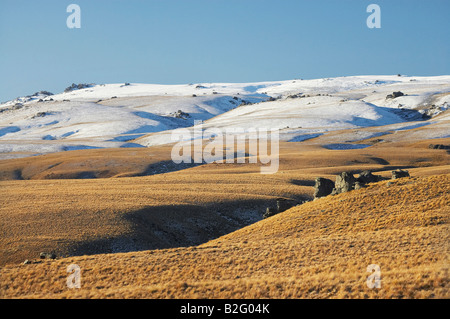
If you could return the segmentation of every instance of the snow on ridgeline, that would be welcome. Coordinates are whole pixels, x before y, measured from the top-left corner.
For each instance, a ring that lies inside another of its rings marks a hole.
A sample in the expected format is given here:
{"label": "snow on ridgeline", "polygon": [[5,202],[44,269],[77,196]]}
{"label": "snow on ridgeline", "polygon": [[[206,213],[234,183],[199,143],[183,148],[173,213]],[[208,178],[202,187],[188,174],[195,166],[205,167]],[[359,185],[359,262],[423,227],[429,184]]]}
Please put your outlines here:
{"label": "snow on ridgeline", "polygon": [[[445,111],[450,103],[450,76],[422,77],[395,76],[358,76],[305,80],[297,80],[248,83],[206,83],[175,85],[142,84],[136,83],[104,84],[73,84],[62,93],[54,94],[44,91],[10,101],[0,105],[0,152],[7,157],[16,152],[22,152],[20,156],[84,148],[146,146],[170,143],[170,131],[182,127],[191,127],[196,119],[205,121],[205,127],[255,127],[279,129],[283,140],[300,141],[308,140],[312,136],[320,136],[329,131],[386,125],[398,125],[413,120],[422,120],[423,115],[435,116]],[[405,94],[394,98],[385,98],[397,90]]]}
{"label": "snow on ridgeline", "polygon": [[[131,83],[107,84],[72,84],[63,93],[55,94],[45,91],[38,92],[30,96],[20,98],[0,104],[0,108],[15,102],[35,102],[38,98],[51,96],[50,98],[57,101],[69,100],[82,101],[91,101],[121,97],[126,98],[133,97],[160,96],[164,95],[175,96],[209,95],[213,94],[276,97],[286,97],[293,94],[339,94],[345,92],[360,90],[365,94],[364,89],[372,90],[381,89],[373,95],[385,99],[386,95],[395,90],[406,89],[410,87],[417,91],[430,91],[434,93],[447,92],[450,80],[450,76],[419,77],[396,76],[355,76],[306,80],[297,79],[293,80],[249,83],[208,83],[173,85]],[[412,98],[411,102],[416,105],[420,103]],[[414,95],[409,94],[409,100]]]}

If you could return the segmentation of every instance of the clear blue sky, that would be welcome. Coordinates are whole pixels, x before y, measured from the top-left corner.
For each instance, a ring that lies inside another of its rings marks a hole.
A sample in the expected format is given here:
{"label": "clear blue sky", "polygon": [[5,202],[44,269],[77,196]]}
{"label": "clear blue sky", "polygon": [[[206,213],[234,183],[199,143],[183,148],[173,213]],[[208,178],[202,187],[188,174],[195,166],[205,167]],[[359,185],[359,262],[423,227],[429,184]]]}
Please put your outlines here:
{"label": "clear blue sky", "polygon": [[[131,82],[173,84],[207,82],[243,82],[317,78],[351,75],[397,74],[416,75],[450,75],[450,0],[444,0],[313,0],[69,0],[0,0],[0,102],[42,90],[58,93],[73,83],[110,83]],[[370,29],[366,27],[367,7],[371,2],[381,6],[381,29]],[[81,29],[67,29],[67,6],[73,2],[81,7]]]}

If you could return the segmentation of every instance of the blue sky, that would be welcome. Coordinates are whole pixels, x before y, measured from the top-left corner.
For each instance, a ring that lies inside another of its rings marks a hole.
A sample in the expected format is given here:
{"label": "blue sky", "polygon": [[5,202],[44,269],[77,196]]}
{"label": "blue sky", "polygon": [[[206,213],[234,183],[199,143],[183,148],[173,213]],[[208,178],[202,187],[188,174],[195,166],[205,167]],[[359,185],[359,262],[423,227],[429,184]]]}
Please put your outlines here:
{"label": "blue sky", "polygon": [[[450,74],[450,18],[450,0],[417,1],[413,0],[327,0],[126,0],[0,0],[0,102],[44,90],[59,93],[72,83],[113,83],[128,82],[173,84],[207,82],[249,82],[330,77],[351,75],[402,74],[419,76]],[[72,2],[81,7],[81,29],[70,29],[66,27],[67,7]],[[368,29],[366,7],[373,2],[381,7],[381,29]]]}

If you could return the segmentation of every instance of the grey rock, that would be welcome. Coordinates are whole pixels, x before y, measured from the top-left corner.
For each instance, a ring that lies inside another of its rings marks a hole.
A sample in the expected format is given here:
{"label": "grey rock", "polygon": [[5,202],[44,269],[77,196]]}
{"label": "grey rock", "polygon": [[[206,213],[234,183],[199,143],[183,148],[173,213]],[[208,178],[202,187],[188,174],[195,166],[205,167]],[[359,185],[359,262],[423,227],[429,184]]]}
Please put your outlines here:
{"label": "grey rock", "polygon": [[46,91],[40,91],[35,93],[31,96],[45,95],[46,96],[54,95],[53,93]]}
{"label": "grey rock", "polygon": [[326,196],[331,194],[335,186],[334,182],[329,179],[319,177],[315,179],[315,184],[314,188],[315,188],[314,194],[314,198],[318,198]]}
{"label": "grey rock", "polygon": [[92,87],[94,85],[93,83],[89,84],[83,83],[78,84],[72,83],[72,85],[68,87],[63,91],[66,92],[70,92],[77,89],[80,89]]}
{"label": "grey rock", "polygon": [[365,184],[358,181],[356,181],[354,185],[354,188],[355,190],[363,188]]}
{"label": "grey rock", "polygon": [[182,111],[183,110],[178,110],[177,112],[173,113],[173,116],[176,118],[185,119],[190,117],[190,115],[189,114]]}
{"label": "grey rock", "polygon": [[365,170],[367,171],[362,171],[359,175],[357,179],[358,182],[362,184],[365,184],[377,182],[381,180],[381,176],[375,175],[373,175],[371,171]]}
{"label": "grey rock", "polygon": [[41,252],[40,255],[40,259],[56,259],[56,255],[52,253],[45,252]]}
{"label": "grey rock", "polygon": [[403,95],[405,94],[399,91],[395,92],[393,92],[393,93],[386,96],[386,99],[391,99],[396,98],[401,96],[405,96]]}
{"label": "grey rock", "polygon": [[410,175],[408,171],[406,170],[402,170],[400,169],[396,171],[392,171],[392,179],[396,179],[406,177],[410,177]]}
{"label": "grey rock", "polygon": [[429,147],[431,149],[450,149],[450,145],[436,144],[430,144]]}
{"label": "grey rock", "polygon": [[340,175],[336,176],[335,187],[332,193],[333,194],[338,194],[350,191],[350,190],[354,189],[354,185],[356,181],[356,180],[352,174],[347,172],[342,172]]}

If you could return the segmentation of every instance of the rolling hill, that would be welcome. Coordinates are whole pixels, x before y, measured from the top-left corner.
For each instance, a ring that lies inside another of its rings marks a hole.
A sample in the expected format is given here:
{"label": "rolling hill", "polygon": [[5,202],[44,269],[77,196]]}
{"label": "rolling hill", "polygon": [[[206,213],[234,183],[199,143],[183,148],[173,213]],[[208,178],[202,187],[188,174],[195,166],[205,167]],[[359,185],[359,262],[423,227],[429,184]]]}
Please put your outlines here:
{"label": "rolling hill", "polygon": [[[10,265],[3,267],[0,273],[0,289],[2,298],[51,298],[449,298],[448,260],[449,208],[449,174],[445,175],[403,179],[376,183],[367,188],[324,198],[301,205],[201,245],[192,247],[63,258],[53,261],[39,260],[27,265]],[[67,267],[72,264],[80,266],[82,287],[78,289],[66,288]],[[367,267],[373,264],[380,266],[381,287],[370,289],[367,285]]]}

